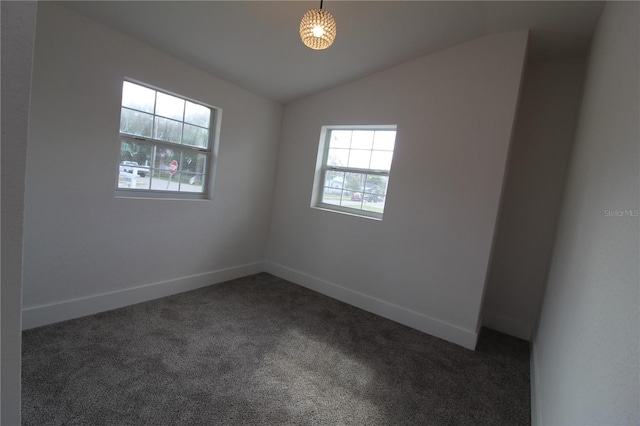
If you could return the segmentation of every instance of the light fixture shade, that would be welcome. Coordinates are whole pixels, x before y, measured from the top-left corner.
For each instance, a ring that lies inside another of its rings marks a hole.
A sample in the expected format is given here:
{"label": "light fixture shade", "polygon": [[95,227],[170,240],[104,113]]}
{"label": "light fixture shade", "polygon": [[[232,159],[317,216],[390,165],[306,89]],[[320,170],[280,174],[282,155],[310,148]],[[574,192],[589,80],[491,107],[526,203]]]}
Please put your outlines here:
{"label": "light fixture shade", "polygon": [[334,41],[336,34],[336,22],[332,15],[324,9],[312,9],[305,13],[300,24],[300,36],[304,44],[308,47],[315,50],[322,50],[328,48]]}

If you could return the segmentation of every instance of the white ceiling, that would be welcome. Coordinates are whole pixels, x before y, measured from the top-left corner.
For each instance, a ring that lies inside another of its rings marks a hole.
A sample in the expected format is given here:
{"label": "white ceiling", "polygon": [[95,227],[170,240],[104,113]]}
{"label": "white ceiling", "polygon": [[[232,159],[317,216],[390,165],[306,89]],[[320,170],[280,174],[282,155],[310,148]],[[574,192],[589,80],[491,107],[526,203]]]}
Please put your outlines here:
{"label": "white ceiling", "polygon": [[301,17],[308,10],[319,6],[319,1],[88,1],[61,2],[67,7],[83,15],[131,36],[211,73],[264,96],[282,102],[287,102],[324,89],[344,83],[392,66],[483,35],[514,30],[531,29],[530,58],[535,60],[555,57],[585,55],[603,6],[603,2],[581,1],[485,1],[468,2],[446,1],[335,1],[327,0],[323,7],[333,14],[338,25],[335,44],[325,51],[314,51],[304,46],[299,37],[298,28]]}

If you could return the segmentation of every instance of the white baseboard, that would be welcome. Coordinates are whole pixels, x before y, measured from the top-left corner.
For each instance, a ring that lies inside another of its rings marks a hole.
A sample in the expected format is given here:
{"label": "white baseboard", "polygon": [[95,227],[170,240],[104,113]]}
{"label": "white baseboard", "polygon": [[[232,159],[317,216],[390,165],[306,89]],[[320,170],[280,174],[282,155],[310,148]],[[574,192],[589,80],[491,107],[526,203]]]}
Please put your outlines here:
{"label": "white baseboard", "polygon": [[459,345],[471,350],[475,349],[478,335],[477,331],[470,331],[397,305],[341,286],[290,268],[268,261],[265,264],[266,271],[274,275],[333,298],[383,317]]}
{"label": "white baseboard", "polygon": [[349,304],[472,350],[474,350],[479,332],[467,330],[445,322],[341,286],[284,266],[270,262],[256,262],[205,273],[92,296],[45,305],[22,308],[22,326],[23,330],[81,317],[196,289],[265,271],[284,279]]}
{"label": "white baseboard", "polygon": [[140,286],[46,305],[23,308],[22,313],[22,329],[24,330],[114,309],[204,287],[234,279],[258,273],[264,271],[264,262],[260,261],[195,275]]}
{"label": "white baseboard", "polygon": [[531,341],[531,336],[533,325],[529,324],[510,318],[486,312],[483,315],[482,324],[483,326],[527,341]]}

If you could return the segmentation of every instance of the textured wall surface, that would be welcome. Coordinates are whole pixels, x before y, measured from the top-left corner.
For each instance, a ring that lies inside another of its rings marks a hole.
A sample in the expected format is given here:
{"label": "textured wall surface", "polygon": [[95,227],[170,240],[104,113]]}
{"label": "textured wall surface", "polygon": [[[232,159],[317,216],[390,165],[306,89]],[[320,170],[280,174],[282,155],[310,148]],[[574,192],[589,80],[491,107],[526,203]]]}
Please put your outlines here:
{"label": "textured wall surface", "polygon": [[483,311],[483,325],[523,339],[529,340],[538,315],[548,273],[558,215],[562,199],[564,184],[584,79],[585,60],[581,58],[569,58],[528,64],[526,68],[507,174],[494,250],[487,283],[487,290]]}
{"label": "textured wall surface", "polygon": [[20,425],[21,309],[23,227],[25,175],[25,168],[27,148],[30,92],[36,15],[36,2],[10,2],[2,1],[1,6],[1,40],[2,71],[1,76],[1,114],[2,118],[1,129],[1,259],[1,358],[1,410],[0,423],[4,425]]}
{"label": "textured wall surface", "polygon": [[[468,347],[474,347],[479,314],[523,68],[527,38],[526,31],[483,37],[407,63],[288,105],[285,110],[266,270],[352,304]],[[310,204],[321,126],[326,125],[350,125],[397,124],[397,139],[383,221],[379,221],[311,208]]]}
{"label": "textured wall surface", "polygon": [[595,36],[590,56],[583,99],[551,268],[538,328],[533,340],[534,422],[543,425],[591,425],[640,424],[640,355],[639,216],[639,93],[639,6],[637,2],[611,2],[606,5]]}
{"label": "textured wall surface", "polygon": [[[40,5],[36,39],[30,133],[27,163],[25,218],[24,285],[24,307],[30,326],[61,318],[69,308],[78,316],[211,283],[216,279],[230,279],[234,275],[223,272],[235,268],[240,276],[261,270],[266,248],[282,108],[280,104],[260,97],[143,44],[80,16],[55,3],[47,2]],[[122,83],[125,76],[223,109],[213,198],[209,200],[136,199],[115,197],[120,147],[119,128]]]}

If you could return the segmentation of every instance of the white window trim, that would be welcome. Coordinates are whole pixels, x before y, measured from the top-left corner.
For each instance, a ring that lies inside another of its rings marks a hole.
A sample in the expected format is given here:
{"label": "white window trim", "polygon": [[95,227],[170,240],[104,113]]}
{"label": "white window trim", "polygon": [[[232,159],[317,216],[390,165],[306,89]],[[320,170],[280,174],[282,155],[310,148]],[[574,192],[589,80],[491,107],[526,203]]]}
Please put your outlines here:
{"label": "white window trim", "polygon": [[378,175],[390,177],[390,171],[348,167],[326,166],[329,149],[331,131],[336,130],[392,130],[397,132],[397,125],[328,125],[321,128],[320,138],[314,178],[314,183],[310,207],[320,210],[346,214],[348,215],[377,220],[381,221],[384,213],[356,209],[322,202],[325,170],[337,170],[346,172],[363,173],[371,175]]}
{"label": "white window trim", "polygon": [[[117,156],[118,162],[115,179],[116,183],[115,198],[178,200],[211,200],[213,196],[213,191],[218,154],[222,113],[222,109],[194,99],[130,78],[124,78],[123,83],[128,82],[138,85],[194,103],[207,107],[212,111],[208,130],[209,134],[208,149],[145,137],[118,132]],[[207,155],[207,165],[204,173],[203,192],[186,192],[163,190],[118,188],[119,177],[120,155],[121,144],[123,139],[158,146],[195,152]],[[121,99],[120,110],[123,108]],[[121,126],[119,120],[117,128]]]}

